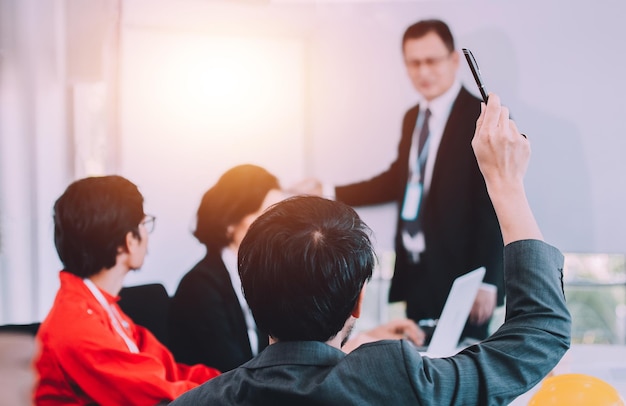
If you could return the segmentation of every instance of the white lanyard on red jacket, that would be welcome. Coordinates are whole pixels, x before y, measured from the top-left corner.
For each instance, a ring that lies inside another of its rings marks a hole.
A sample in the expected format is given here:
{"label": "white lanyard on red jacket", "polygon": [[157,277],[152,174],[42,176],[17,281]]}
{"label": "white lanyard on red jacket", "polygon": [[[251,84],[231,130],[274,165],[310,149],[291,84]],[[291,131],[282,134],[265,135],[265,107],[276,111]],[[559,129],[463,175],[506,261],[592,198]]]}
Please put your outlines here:
{"label": "white lanyard on red jacket", "polygon": [[86,278],[82,280],[97,300],[107,312],[114,328],[118,335],[123,339],[131,353],[139,353],[139,350],[135,342],[126,334],[125,330],[122,326],[122,323],[125,323],[115,308],[106,299],[102,293],[90,279]]}

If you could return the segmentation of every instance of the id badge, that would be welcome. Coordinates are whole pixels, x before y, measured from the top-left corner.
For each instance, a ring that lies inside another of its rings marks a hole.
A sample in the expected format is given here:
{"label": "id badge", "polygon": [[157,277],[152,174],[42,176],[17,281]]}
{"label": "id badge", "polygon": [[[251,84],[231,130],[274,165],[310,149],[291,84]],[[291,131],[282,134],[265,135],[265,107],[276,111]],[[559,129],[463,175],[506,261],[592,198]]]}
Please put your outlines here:
{"label": "id badge", "polygon": [[405,197],[401,214],[402,219],[406,221],[411,221],[416,219],[419,211],[420,201],[421,201],[423,185],[419,182],[408,182],[406,189]]}

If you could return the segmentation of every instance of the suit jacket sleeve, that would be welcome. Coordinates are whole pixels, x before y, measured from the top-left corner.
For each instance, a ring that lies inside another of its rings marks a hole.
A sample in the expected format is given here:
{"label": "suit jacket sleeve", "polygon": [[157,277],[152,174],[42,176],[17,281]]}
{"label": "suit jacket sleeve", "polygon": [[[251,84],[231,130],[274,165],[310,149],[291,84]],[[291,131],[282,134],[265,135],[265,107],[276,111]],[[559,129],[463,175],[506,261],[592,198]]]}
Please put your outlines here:
{"label": "suit jacket sleeve", "polygon": [[505,263],[507,304],[505,323],[489,338],[481,343],[468,348],[451,358],[436,359],[422,358],[423,362],[406,364],[416,368],[409,373],[416,377],[415,385],[416,391],[424,404],[507,404],[534,386],[556,365],[570,345],[571,318],[565,303],[562,280],[563,258],[557,249],[539,241],[525,240],[509,244],[505,250]]}

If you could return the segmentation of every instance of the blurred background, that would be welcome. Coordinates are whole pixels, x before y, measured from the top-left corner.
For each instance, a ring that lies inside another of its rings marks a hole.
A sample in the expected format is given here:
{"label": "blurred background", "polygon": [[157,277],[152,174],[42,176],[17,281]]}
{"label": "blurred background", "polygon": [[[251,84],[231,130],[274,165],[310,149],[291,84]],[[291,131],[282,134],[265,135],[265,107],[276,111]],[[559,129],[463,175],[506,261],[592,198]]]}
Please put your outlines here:
{"label": "blurred background", "polygon": [[[525,185],[547,241],[568,253],[568,282],[569,306],[582,314],[574,322],[606,320],[607,327],[590,335],[586,324],[574,333],[579,341],[624,343],[625,315],[626,190],[623,178],[626,173],[626,100],[626,59],[623,50],[625,4],[612,0],[554,1],[523,0],[499,1],[193,0],[0,0],[0,323],[26,323],[43,320],[53,300],[61,267],[54,248],[51,214],[54,201],[71,181],[88,175],[121,174],[138,185],[145,198],[145,211],[158,217],[155,231],[150,237],[149,254],[142,269],[126,278],[129,285],[159,282],[172,294],[183,274],[203,256],[203,247],[190,235],[201,195],[225,170],[240,163],[255,163],[277,175],[284,187],[311,175],[333,184],[360,180],[383,171],[395,157],[402,116],[418,99],[404,71],[400,44],[405,27],[423,18],[441,18],[450,25],[458,46],[472,49],[489,90],[499,93],[523,132],[529,135],[534,153]],[[393,255],[394,206],[386,205],[358,210],[374,230],[381,263],[368,295],[372,316],[364,325],[387,319],[386,292]],[[470,92],[477,89],[464,62],[461,75]]]}

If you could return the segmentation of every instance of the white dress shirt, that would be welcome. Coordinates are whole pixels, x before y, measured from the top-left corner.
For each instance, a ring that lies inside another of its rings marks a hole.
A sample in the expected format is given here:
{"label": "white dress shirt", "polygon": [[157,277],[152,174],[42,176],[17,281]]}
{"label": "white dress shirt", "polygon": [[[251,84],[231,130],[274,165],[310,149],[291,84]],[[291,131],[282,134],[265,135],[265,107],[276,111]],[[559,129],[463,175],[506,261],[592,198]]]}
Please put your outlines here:
{"label": "white dress shirt", "polygon": [[242,291],[241,282],[238,272],[237,261],[237,254],[227,247],[222,249],[221,256],[230,277],[231,283],[236,294],[246,321],[247,329],[252,355],[255,356],[258,352],[258,335],[256,329],[256,325],[252,314],[248,306]]}
{"label": "white dress shirt", "polygon": [[[424,185],[424,197],[428,193],[431,182],[433,170],[435,164],[437,152],[453,105],[461,89],[460,81],[456,80],[449,90],[440,96],[430,101],[422,99],[418,102],[420,113],[430,108],[431,114],[429,121],[429,136],[428,155],[423,179]],[[412,144],[417,145],[417,134],[415,130]]]}

